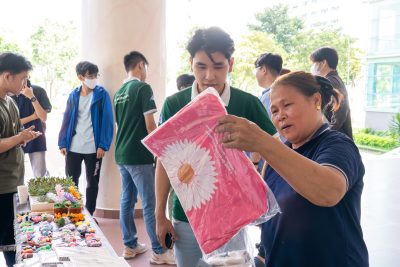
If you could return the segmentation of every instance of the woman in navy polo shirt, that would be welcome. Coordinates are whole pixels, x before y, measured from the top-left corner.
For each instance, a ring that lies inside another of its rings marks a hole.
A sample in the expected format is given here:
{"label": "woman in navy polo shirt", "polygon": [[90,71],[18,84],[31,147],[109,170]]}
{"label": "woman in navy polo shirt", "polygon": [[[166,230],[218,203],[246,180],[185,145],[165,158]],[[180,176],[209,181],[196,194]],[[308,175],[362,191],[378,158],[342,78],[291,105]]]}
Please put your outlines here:
{"label": "woman in navy polo shirt", "polygon": [[363,237],[360,221],[360,204],[363,187],[364,167],[358,149],[350,138],[339,132],[330,129],[324,121],[321,113],[330,101],[334,101],[335,111],[340,103],[338,91],[333,89],[327,79],[304,72],[294,72],[282,76],[275,81],[271,88],[271,105],[272,121],[279,133],[288,140],[285,144],[264,132],[256,125],[244,119],[229,115],[221,119],[217,131],[225,133],[222,141],[225,147],[258,152],[265,158],[269,165],[265,177],[267,183],[273,192],[283,212],[262,225],[262,243],[265,249],[266,266],[327,267],[363,267],[368,266],[368,253]]}

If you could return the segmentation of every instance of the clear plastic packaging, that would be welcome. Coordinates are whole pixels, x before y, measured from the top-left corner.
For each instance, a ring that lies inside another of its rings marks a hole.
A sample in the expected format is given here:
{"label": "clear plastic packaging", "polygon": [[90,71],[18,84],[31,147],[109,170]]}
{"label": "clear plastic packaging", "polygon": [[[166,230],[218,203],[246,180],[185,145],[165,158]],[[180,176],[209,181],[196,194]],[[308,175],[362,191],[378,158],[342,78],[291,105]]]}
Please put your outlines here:
{"label": "clear plastic packaging", "polygon": [[[259,224],[266,221],[279,212],[279,208],[273,195],[251,162],[242,151],[226,148],[220,143],[223,135],[214,131],[218,123],[218,119],[227,114],[223,103],[215,89],[209,88],[194,99],[166,122],[146,137],[142,142],[152,153],[160,159],[168,175],[172,186],[180,201],[202,251],[207,254],[222,248],[244,227],[252,223]],[[239,245],[229,246],[220,252],[227,252],[237,250],[247,250],[247,245],[243,239]]]}

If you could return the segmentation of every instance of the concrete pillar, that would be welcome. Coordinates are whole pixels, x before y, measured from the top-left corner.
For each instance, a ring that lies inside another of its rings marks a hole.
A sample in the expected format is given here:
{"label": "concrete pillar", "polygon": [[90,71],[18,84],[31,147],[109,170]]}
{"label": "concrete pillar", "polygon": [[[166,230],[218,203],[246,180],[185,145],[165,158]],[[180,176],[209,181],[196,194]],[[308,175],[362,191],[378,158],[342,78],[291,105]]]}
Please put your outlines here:
{"label": "concrete pillar", "polygon": [[[133,50],[141,51],[149,61],[148,77],[147,81],[153,88],[158,108],[160,110],[165,96],[166,78],[166,53],[165,30],[165,0],[82,0],[82,60],[88,60],[98,65],[100,76],[99,82],[108,90],[112,99],[126,75],[123,64],[123,56]],[[97,216],[116,217],[119,209],[119,197],[121,186],[121,181],[114,157],[115,141],[115,136],[113,144],[103,161],[97,203]]]}

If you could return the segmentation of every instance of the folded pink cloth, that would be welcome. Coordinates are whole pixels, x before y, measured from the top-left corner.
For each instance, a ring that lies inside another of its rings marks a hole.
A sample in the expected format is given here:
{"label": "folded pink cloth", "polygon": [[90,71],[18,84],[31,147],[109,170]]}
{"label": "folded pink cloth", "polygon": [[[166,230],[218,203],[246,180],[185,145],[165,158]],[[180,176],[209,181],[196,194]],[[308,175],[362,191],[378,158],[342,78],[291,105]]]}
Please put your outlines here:
{"label": "folded pink cloth", "polygon": [[218,119],[227,114],[224,106],[217,93],[209,90],[201,94],[143,140],[144,145],[156,156],[160,159],[169,177],[171,184],[177,195],[187,216],[201,249],[207,254],[224,245],[243,227],[254,221],[267,212],[267,190],[264,182],[252,164],[242,151],[224,148],[220,143],[222,135],[214,131],[218,123]]}

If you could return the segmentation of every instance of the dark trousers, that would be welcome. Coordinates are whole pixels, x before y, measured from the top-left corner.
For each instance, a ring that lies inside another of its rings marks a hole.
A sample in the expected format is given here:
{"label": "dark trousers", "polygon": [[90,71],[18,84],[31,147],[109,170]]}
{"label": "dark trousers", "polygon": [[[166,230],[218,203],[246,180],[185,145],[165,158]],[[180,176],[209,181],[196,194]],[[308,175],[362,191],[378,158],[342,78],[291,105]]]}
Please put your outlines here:
{"label": "dark trousers", "polygon": [[81,165],[83,160],[85,164],[87,185],[86,192],[86,208],[92,216],[96,208],[96,202],[98,193],[98,189],[102,159],[96,159],[96,153],[90,154],[82,154],[69,151],[66,156],[66,175],[71,176],[77,187],[79,183],[79,178],[81,174]]}
{"label": "dark trousers", "polygon": [[[15,244],[14,233],[13,223],[14,219],[13,198],[13,193],[9,193],[5,194],[0,194],[0,234],[0,246],[5,245],[10,245]],[[13,266],[16,262],[15,257],[17,252],[13,251],[4,251],[3,253],[7,266]]]}

